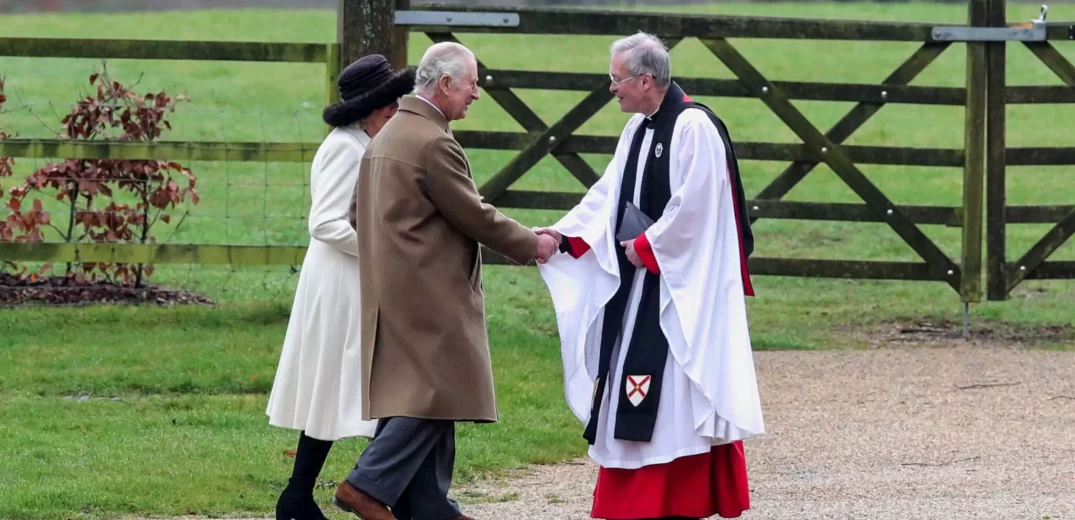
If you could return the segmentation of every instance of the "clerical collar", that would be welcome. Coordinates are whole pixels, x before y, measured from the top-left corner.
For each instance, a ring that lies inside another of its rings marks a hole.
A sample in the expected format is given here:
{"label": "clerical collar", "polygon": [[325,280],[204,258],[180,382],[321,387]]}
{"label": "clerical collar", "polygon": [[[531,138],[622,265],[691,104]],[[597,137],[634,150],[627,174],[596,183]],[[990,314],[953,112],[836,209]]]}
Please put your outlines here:
{"label": "clerical collar", "polygon": [[[684,95],[683,91],[673,81],[657,109],[651,114],[644,116],[644,126],[651,127],[657,124],[657,115],[670,114],[666,117],[673,117],[677,112],[676,107],[678,103],[682,103]],[[666,109],[664,113],[660,112],[662,109]],[[662,121],[662,124],[667,123],[667,121]]]}
{"label": "clerical collar", "polygon": [[645,128],[650,128],[655,126],[656,122],[655,116],[659,111],[659,107],[658,110],[653,112],[653,113],[648,115],[644,115],[644,119],[642,125]]}

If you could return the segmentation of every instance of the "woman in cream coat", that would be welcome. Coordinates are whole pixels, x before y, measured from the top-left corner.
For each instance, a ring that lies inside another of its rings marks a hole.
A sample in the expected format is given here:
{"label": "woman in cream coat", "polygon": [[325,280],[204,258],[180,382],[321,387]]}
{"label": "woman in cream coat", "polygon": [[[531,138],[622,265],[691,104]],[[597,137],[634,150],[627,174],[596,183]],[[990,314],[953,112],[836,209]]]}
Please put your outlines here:
{"label": "woman in cream coat", "polygon": [[310,182],[312,201],[308,225],[311,238],[301,272],[277,371],[266,412],[272,426],[301,430],[293,473],[276,506],[276,520],[325,520],[313,498],[313,488],[334,440],[350,437],[373,437],[377,422],[361,420],[361,362],[359,316],[360,300],[358,238],[348,218],[361,159],[368,143],[396,112],[399,98],[413,90],[415,77],[413,69],[393,70],[384,56],[370,54],[342,70],[338,82],[341,101],[324,109],[323,120],[334,128],[321,145],[313,159]]}

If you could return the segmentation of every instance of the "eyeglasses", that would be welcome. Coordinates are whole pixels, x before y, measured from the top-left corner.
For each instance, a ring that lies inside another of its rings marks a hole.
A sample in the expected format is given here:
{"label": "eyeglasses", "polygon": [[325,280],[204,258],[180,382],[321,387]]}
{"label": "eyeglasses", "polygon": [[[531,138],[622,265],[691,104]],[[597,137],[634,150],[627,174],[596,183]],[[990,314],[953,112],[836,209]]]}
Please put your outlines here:
{"label": "eyeglasses", "polygon": [[633,76],[620,80],[616,80],[610,73],[609,77],[612,86],[617,86],[623,83],[630,81],[641,76]]}

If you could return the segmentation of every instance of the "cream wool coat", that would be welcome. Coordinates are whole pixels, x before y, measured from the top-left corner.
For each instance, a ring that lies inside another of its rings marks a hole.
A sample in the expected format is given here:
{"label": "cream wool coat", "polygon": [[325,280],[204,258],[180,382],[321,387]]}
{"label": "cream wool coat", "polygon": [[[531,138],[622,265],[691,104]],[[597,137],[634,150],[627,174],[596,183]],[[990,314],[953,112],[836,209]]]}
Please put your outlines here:
{"label": "cream wool coat", "polygon": [[371,138],[357,124],[334,129],[320,146],[312,163],[310,185],[312,201],[308,223],[311,238],[301,271],[278,368],[266,411],[271,425],[305,431],[307,436],[323,440],[334,440],[357,436],[373,438],[376,420],[362,420],[362,370],[360,312],[361,287],[359,277],[358,238],[348,219],[348,215],[361,160]]}

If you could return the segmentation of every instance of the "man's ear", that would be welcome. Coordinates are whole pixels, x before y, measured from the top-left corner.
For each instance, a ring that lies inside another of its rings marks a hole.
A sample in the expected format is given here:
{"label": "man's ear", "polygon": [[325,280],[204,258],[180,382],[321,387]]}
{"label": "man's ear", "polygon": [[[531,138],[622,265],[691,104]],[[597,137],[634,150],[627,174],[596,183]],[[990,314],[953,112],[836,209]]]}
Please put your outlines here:
{"label": "man's ear", "polygon": [[449,76],[446,75],[439,78],[438,83],[438,90],[439,90],[446,94],[451,91],[451,86],[453,79]]}

